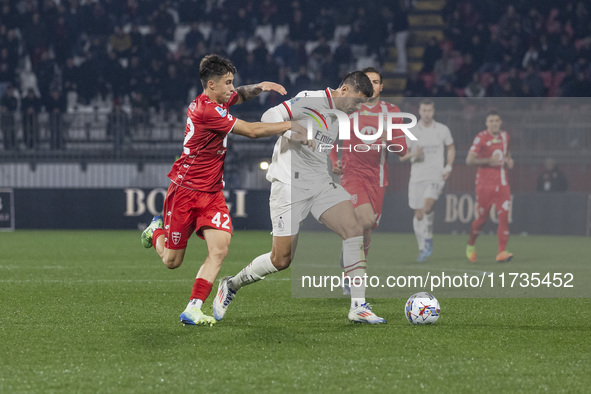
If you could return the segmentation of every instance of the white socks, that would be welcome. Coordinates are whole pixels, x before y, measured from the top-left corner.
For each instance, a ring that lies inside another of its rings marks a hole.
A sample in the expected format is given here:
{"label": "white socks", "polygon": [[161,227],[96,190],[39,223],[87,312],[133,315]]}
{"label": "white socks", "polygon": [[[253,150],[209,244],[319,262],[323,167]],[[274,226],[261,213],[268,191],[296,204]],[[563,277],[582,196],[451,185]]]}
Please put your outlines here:
{"label": "white socks", "polygon": [[413,218],[413,227],[417,241],[418,245],[419,251],[425,250],[425,246],[426,220],[424,216],[422,220],[418,220],[415,215]]}
{"label": "white socks", "polygon": [[203,301],[199,299],[195,298],[195,299],[190,300],[186,308],[186,310],[193,308],[198,308],[200,309],[203,303]]}
{"label": "white socks", "polygon": [[244,286],[261,280],[267,275],[278,271],[272,263],[270,258],[271,252],[270,252],[255,258],[248,266],[243,269],[234,277],[228,281],[228,285],[234,292]]}
{"label": "white socks", "polygon": [[428,239],[432,239],[433,237],[433,231],[434,215],[434,211],[433,211],[428,214],[425,214],[423,220],[426,221],[425,228],[425,238]]}
{"label": "white socks", "polygon": [[366,284],[364,278],[366,271],[366,263],[363,244],[363,236],[358,236],[344,240],[342,249],[343,255],[343,262],[345,275],[349,277],[351,281],[350,285],[351,291],[351,309],[365,303],[365,298]]}

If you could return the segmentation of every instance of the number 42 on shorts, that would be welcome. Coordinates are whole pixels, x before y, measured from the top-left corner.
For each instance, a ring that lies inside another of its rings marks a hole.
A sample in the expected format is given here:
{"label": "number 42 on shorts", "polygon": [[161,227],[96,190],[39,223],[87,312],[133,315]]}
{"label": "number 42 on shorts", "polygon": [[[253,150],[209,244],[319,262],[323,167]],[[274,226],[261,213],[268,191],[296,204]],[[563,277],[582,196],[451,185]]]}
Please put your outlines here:
{"label": "number 42 on shorts", "polygon": [[[220,228],[229,229],[228,225],[230,221],[230,219],[229,215],[224,213],[223,216],[221,212],[217,212],[211,221],[216,227]],[[225,220],[222,224],[222,216]]]}

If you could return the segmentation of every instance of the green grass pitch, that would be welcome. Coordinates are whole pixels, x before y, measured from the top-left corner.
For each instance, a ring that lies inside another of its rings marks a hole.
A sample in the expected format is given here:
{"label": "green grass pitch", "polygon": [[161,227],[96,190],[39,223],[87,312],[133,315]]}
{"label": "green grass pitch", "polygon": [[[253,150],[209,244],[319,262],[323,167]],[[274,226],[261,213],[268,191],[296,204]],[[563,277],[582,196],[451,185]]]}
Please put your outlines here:
{"label": "green grass pitch", "polygon": [[[589,392],[591,385],[591,303],[589,299],[473,298],[440,298],[442,316],[434,326],[410,326],[403,313],[405,299],[372,298],[375,312],[389,320],[387,326],[354,325],[347,321],[348,299],[292,299],[289,269],[240,291],[223,321],[212,327],[182,326],[177,319],[187,303],[197,268],[205,256],[205,242],[193,237],[182,268],[167,271],[152,250],[141,248],[138,231],[18,231],[0,234],[0,393],[93,392],[337,392],[434,392],[438,393]],[[589,237],[511,237],[510,246],[517,256],[512,265],[557,266],[560,257],[587,262],[591,254]],[[234,274],[254,257],[269,250],[272,239],[267,232],[236,232],[220,275]],[[463,256],[466,236],[436,235],[436,251],[429,264],[454,264],[457,268],[468,264]],[[410,266],[416,255],[414,236],[407,234],[379,234],[375,242],[369,259],[392,253],[380,250],[380,240],[389,240],[401,265]],[[484,255],[495,255],[495,237],[482,236],[478,244],[483,267],[493,264]],[[305,251],[307,241],[324,237],[338,247],[339,240],[332,234],[304,236],[298,247]],[[209,313],[217,283],[203,310]]]}

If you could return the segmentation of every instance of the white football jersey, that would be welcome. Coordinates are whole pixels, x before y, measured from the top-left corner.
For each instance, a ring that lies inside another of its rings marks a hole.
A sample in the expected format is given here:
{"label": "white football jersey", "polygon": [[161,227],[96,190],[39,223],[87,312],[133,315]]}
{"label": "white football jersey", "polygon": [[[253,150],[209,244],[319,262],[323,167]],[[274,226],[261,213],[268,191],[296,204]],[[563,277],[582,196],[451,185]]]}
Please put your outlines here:
{"label": "white football jersey", "polygon": [[410,182],[437,181],[442,181],[444,165],[444,153],[445,147],[453,144],[453,140],[450,130],[446,125],[433,121],[430,127],[425,127],[420,120],[416,126],[411,129],[412,134],[418,139],[415,141],[407,139],[407,143],[409,150],[415,150],[420,146],[423,150],[423,155],[413,160],[411,168]]}
{"label": "white football jersey", "polygon": [[312,120],[315,141],[317,145],[315,150],[298,142],[293,141],[283,136],[279,137],[274,147],[273,157],[266,176],[267,180],[272,181],[276,180],[305,189],[313,189],[320,183],[333,182],[328,170],[328,155],[330,151],[326,146],[335,145],[338,137],[338,122],[330,117],[320,115],[319,111],[326,109],[334,109],[334,101],[328,88],[323,91],[302,91],[293,98],[273,107],[263,114],[262,121],[296,121],[303,120],[302,124],[305,128],[308,121]]}

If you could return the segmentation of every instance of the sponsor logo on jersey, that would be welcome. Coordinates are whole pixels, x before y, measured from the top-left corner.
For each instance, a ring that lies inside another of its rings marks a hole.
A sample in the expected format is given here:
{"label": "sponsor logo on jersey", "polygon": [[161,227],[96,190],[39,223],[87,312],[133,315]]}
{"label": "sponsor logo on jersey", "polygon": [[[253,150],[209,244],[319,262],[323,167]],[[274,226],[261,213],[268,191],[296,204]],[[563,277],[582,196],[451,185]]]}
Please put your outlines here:
{"label": "sponsor logo on jersey", "polygon": [[356,204],[358,200],[358,196],[359,195],[355,194],[351,196],[351,202],[354,204]]}
{"label": "sponsor logo on jersey", "polygon": [[181,238],[181,233],[179,232],[173,232],[172,235],[172,240],[175,245],[176,245],[180,242]]}
{"label": "sponsor logo on jersey", "polygon": [[278,221],[278,224],[277,225],[279,230],[282,231],[283,231],[285,227],[284,222],[281,216]]}
{"label": "sponsor logo on jersey", "polygon": [[217,112],[218,112],[221,117],[225,117],[227,114],[227,110],[222,108],[218,106],[215,107],[215,108]]}
{"label": "sponsor logo on jersey", "polygon": [[196,103],[194,102],[192,102],[189,107],[189,110],[194,111],[196,107]]}

